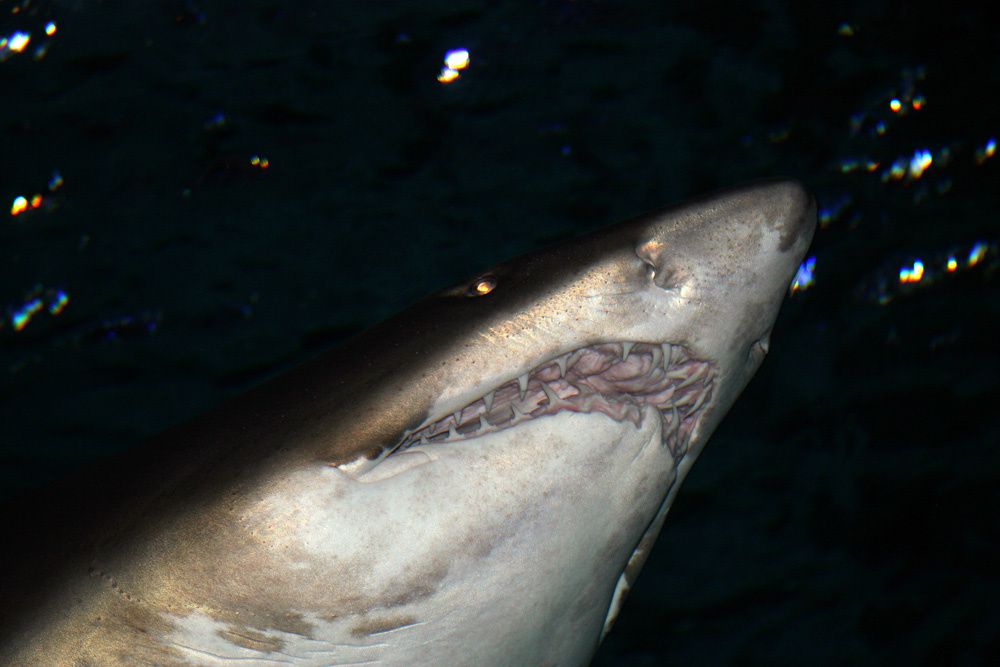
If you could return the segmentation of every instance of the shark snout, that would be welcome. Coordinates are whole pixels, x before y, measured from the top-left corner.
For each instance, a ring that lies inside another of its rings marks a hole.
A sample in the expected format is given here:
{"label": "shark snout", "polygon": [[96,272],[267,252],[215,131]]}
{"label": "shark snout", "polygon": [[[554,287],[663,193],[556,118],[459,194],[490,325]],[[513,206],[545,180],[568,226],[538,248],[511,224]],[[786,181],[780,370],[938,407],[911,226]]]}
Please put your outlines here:
{"label": "shark snout", "polygon": [[694,213],[680,218],[672,212],[645,220],[634,248],[636,256],[644,263],[651,282],[661,289],[672,290],[692,282],[730,289],[735,276],[760,272],[764,266],[773,267],[765,273],[771,276],[783,274],[800,258],[811,240],[815,224],[816,200],[799,182],[789,180],[760,183],[725,193],[693,207]]}
{"label": "shark snout", "polygon": [[782,181],[766,187],[768,191],[763,193],[767,200],[773,201],[773,219],[780,232],[780,251],[800,254],[810,242],[814,230],[816,217],[816,202],[814,196],[806,190],[802,184],[795,181]]}

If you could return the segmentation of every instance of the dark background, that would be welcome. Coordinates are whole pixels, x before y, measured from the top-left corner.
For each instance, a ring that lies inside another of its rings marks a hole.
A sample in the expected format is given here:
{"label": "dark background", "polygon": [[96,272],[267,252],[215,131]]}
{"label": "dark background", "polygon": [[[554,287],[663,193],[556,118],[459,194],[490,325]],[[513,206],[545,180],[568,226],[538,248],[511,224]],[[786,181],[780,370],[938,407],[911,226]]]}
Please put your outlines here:
{"label": "dark background", "polygon": [[[881,665],[1000,664],[1000,575],[997,300],[999,156],[988,158],[987,141],[1000,136],[1000,52],[990,17],[957,6],[926,13],[909,3],[543,1],[505,2],[52,1],[0,2],[0,191],[0,491],[6,498],[142,440],[377,322],[416,299],[510,256],[712,189],[769,176],[796,176],[816,191],[822,215],[814,244],[815,283],[786,302],[767,361],[686,481],[652,557],[595,665]],[[435,80],[446,50],[469,48],[473,63],[449,86]],[[920,260],[926,269],[918,283],[900,283],[900,269]],[[21,53],[11,49],[16,30],[31,33]],[[29,199],[29,211],[9,213],[18,196]],[[923,151],[933,160],[923,172],[913,159]]]}

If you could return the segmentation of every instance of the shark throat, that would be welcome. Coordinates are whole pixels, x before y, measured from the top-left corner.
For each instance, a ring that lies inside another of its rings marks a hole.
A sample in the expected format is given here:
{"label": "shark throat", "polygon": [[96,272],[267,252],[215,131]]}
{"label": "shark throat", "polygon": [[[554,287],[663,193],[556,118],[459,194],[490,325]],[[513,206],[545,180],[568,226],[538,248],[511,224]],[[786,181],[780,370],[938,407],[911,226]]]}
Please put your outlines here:
{"label": "shark throat", "polygon": [[691,434],[712,395],[717,373],[713,363],[692,357],[684,347],[668,343],[656,344],[624,342],[599,344],[583,347],[546,362],[447,416],[429,423],[406,435],[393,451],[398,452],[417,445],[467,440],[513,427],[528,421],[567,411],[585,413],[600,412],[618,421],[630,421],[640,426],[645,406],[655,406],[662,422],[662,441],[677,461],[687,453]]}

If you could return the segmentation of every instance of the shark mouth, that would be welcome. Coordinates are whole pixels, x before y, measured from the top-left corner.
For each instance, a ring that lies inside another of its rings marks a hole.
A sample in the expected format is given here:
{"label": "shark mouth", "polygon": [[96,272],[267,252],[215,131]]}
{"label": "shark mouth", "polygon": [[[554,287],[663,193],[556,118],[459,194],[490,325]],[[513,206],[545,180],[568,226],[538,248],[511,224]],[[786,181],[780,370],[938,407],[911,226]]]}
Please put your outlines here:
{"label": "shark mouth", "polygon": [[492,391],[446,417],[425,425],[407,435],[393,451],[398,452],[417,445],[462,441],[516,426],[526,421],[566,411],[585,413],[599,412],[619,421],[631,420],[637,427],[641,424],[644,406],[651,405],[657,408],[662,422],[662,440],[677,461],[687,452],[691,435],[713,391],[716,374],[714,364],[693,358],[683,346],[668,344],[626,343],[600,343],[578,349],[545,363]]}

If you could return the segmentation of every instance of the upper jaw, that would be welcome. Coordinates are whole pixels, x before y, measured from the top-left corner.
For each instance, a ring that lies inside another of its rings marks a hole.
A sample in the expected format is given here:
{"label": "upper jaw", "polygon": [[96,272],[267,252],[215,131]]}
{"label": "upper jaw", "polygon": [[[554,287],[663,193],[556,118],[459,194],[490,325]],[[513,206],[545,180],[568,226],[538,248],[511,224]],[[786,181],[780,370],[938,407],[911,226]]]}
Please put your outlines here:
{"label": "upper jaw", "polygon": [[403,451],[411,447],[466,440],[514,427],[528,420],[547,417],[563,411],[602,413],[615,420],[639,425],[646,406],[656,407],[663,422],[663,439],[676,459],[686,454],[689,438],[713,399],[719,369],[713,362],[695,357],[683,345],[622,341],[584,346],[545,361],[528,371],[499,384],[478,398],[433,414],[420,425],[404,434],[392,451]]}

